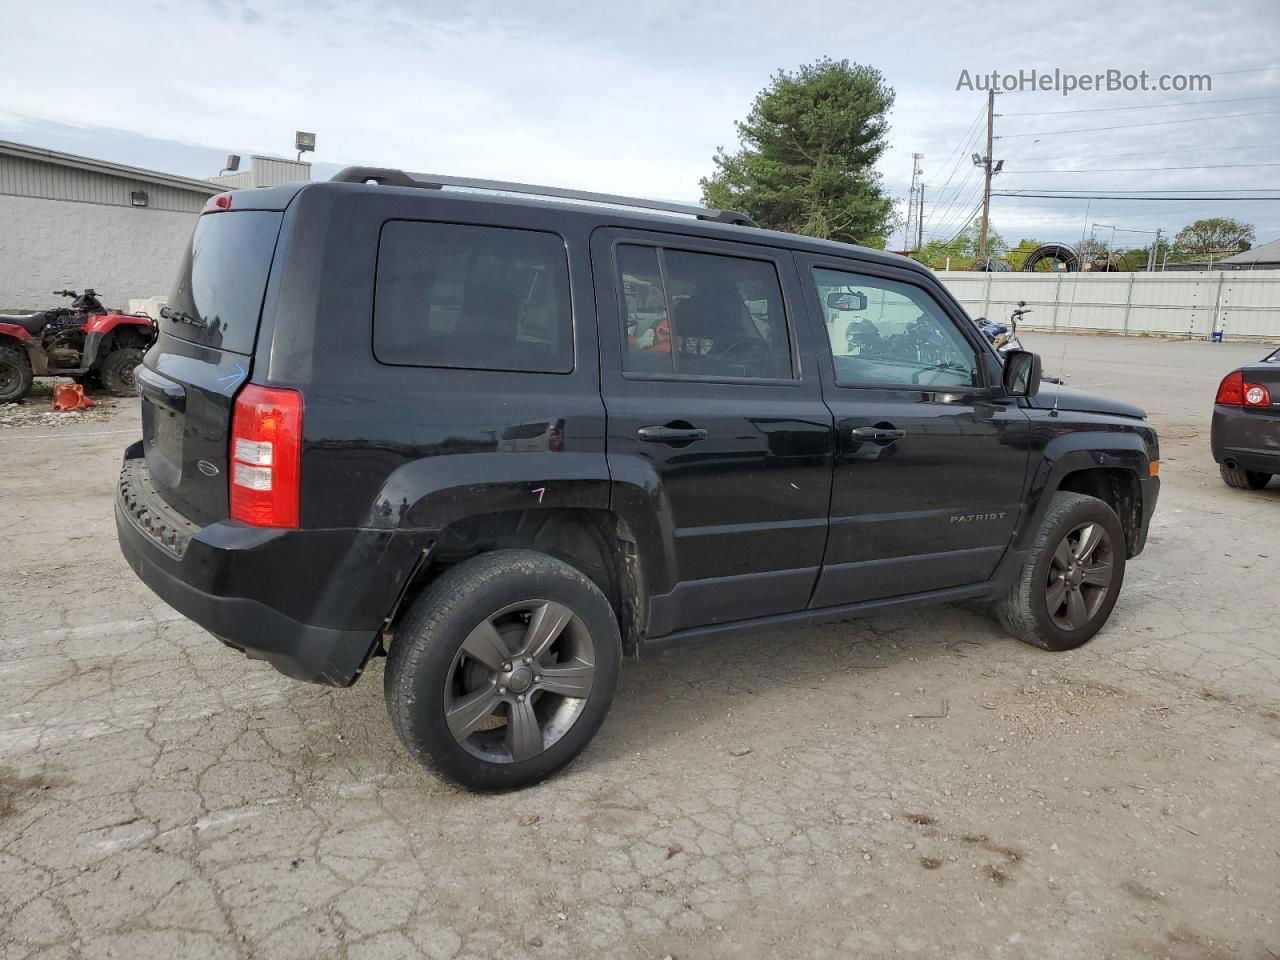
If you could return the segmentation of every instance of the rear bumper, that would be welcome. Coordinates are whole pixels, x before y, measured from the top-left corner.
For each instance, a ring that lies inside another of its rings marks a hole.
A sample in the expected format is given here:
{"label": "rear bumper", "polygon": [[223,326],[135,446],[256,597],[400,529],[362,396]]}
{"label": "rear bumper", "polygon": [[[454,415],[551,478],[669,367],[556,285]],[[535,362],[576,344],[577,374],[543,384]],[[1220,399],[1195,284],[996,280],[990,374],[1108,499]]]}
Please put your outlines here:
{"label": "rear bumper", "polygon": [[1151,521],[1157,504],[1160,487],[1160,480],[1156,477],[1148,477],[1139,479],[1141,499],[1141,512],[1140,523],[1130,553],[1130,557],[1136,556],[1142,552],[1145,547]]}
{"label": "rear bumper", "polygon": [[1233,464],[1247,470],[1266,473],[1280,473],[1280,417],[1273,414],[1222,405],[1215,405],[1211,428],[1211,449],[1216,462]]}
{"label": "rear bumper", "polygon": [[200,529],[176,530],[171,510],[146,483],[140,444],[135,444],[127,452],[115,503],[116,530],[121,551],[134,571],[161,599],[224,642],[298,680],[343,687],[355,682],[372,651],[384,621],[413,567],[414,557],[399,559],[406,551],[392,544],[395,538],[385,531],[290,531],[253,528],[228,519]]}

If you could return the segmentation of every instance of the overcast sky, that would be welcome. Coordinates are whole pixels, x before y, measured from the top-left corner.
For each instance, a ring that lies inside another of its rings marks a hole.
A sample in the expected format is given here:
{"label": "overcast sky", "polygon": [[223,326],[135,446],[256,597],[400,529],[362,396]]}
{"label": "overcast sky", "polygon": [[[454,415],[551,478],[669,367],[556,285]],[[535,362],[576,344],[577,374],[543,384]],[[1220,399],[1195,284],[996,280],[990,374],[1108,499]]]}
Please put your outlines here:
{"label": "overcast sky", "polygon": [[[62,0],[56,5],[0,0],[7,77],[0,98],[0,138],[193,176],[215,175],[226,152],[288,155],[294,129],[316,131],[318,176],[353,162],[696,201],[716,146],[736,144],[734,126],[773,71],[827,56],[876,66],[898,93],[881,173],[893,196],[906,197],[913,152],[925,153],[926,235],[949,236],[974,210],[976,172],[962,147],[983,105],[983,93],[955,90],[959,74],[1023,69],[1211,74],[1214,89],[1204,93],[1016,93],[997,97],[995,156],[1006,160],[997,188],[1213,190],[1280,186],[1280,2],[1248,0],[1227,6],[1187,2],[990,6],[836,2],[832,0],[612,3],[583,0],[529,0],[523,3],[347,2],[340,0],[210,0],[184,3]],[[1007,238],[1078,241],[1088,222],[1170,231],[1199,216],[1229,215],[1257,224],[1259,242],[1280,237],[1280,201],[1216,203],[1127,202],[1068,200],[994,199],[993,224]],[[1111,172],[1111,168],[1240,165],[1222,169]],[[1229,113],[1254,115],[1186,123],[1156,123]],[[1086,110],[1057,116],[1013,113]],[[1088,169],[1102,173],[1029,172]],[[1144,107],[1187,101],[1193,106]]]}

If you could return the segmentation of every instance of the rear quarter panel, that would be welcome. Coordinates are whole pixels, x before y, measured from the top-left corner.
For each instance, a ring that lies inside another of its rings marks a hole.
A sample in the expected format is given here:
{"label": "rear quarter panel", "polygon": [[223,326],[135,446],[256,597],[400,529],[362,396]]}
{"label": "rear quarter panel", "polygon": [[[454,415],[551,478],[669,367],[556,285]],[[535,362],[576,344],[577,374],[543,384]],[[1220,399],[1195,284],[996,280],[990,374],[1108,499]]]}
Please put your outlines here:
{"label": "rear quarter panel", "polygon": [[[509,206],[500,211],[430,190],[326,184],[324,189],[302,189],[288,209],[260,328],[254,382],[303,390],[305,399],[301,514],[303,527],[343,527],[401,531],[425,543],[441,528],[464,517],[501,510],[608,506],[608,474],[604,456],[604,409],[599,390],[598,359],[586,231],[577,218]],[[568,252],[575,346],[574,369],[567,375],[388,365],[374,357],[372,323],[379,234],[387,220],[434,220],[554,231],[563,238]]]}

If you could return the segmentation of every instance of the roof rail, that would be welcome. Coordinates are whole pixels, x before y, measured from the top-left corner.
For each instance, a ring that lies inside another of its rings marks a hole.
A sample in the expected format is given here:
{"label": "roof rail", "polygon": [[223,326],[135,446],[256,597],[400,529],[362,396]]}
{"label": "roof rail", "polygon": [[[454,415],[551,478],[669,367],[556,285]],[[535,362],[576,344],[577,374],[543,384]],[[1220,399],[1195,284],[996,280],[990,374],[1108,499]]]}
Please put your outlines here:
{"label": "roof rail", "polygon": [[759,227],[756,222],[746,215],[735,211],[711,209],[695,205],[529,184],[431,174],[408,173],[400,170],[387,168],[352,166],[342,170],[332,177],[331,181],[357,183],[373,182],[381,185],[438,189],[452,187],[532,195],[639,208],[691,216],[701,220],[754,227]]}

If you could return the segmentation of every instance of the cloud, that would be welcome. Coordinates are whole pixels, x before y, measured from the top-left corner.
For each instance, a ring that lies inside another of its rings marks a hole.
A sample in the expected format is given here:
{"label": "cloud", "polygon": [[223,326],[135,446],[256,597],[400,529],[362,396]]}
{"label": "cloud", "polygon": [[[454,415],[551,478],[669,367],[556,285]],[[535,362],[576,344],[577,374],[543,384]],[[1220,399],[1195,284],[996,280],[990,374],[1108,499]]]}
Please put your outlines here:
{"label": "cloud", "polygon": [[[693,200],[716,147],[735,143],[734,125],[772,73],[828,54],[878,66],[898,92],[887,154],[880,166],[889,190],[905,195],[914,151],[925,154],[928,229],[963,222],[974,179],[961,147],[983,98],[954,88],[959,71],[1039,69],[1205,72],[1267,65],[1280,20],[1270,0],[1238,3],[1229,19],[1190,0],[1113,13],[1046,16],[1042,8],[1008,8],[994,19],[966,6],[913,7],[910,19],[895,5],[792,0],[786,4],[748,0],[729,5],[660,0],[624,5],[558,0],[513,5],[395,0],[377,5],[339,0],[207,0],[203,3],[69,0],[58,5],[57,22],[74,23],[102,50],[131,51],[130,58],[91,69],[48,70],[65,55],[65,39],[40,5],[8,5],[6,65],[17,81],[5,89],[9,115],[100,128],[225,152],[288,154],[295,128],[317,132],[319,161],[372,164]],[[1131,126],[1173,110],[996,119],[999,132],[1102,126],[1105,117],[1129,129],[998,141],[996,155],[1008,159],[999,186],[1210,188],[1274,183],[1266,168],[1033,177],[1018,170],[1039,155],[1062,169],[1101,165],[1096,155],[1131,152],[1150,156],[1106,165],[1171,166],[1180,154],[1191,158],[1185,165],[1213,163],[1211,148],[1280,141],[1280,115],[1161,127]],[[1047,235],[1082,219],[1084,202],[996,200],[993,217],[1007,237]],[[1142,95],[1013,94],[999,98],[1001,111],[1053,110],[1142,102]],[[1191,217],[1193,204],[1101,204],[1092,211],[1175,227]],[[1279,72],[1217,76],[1212,97],[1280,94]],[[1271,204],[1235,213],[1258,223],[1260,236],[1280,233],[1280,215]],[[1224,164],[1270,155],[1217,153]]]}

